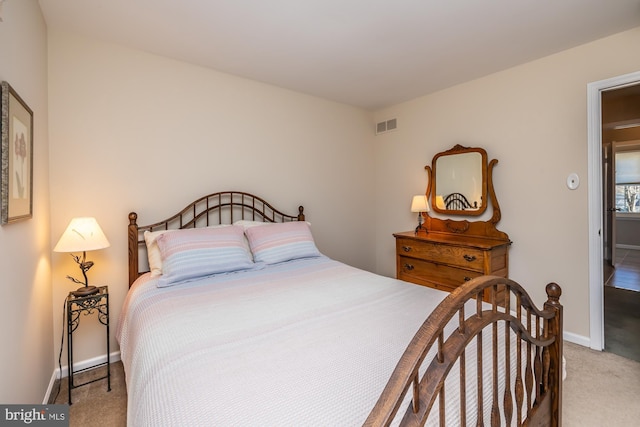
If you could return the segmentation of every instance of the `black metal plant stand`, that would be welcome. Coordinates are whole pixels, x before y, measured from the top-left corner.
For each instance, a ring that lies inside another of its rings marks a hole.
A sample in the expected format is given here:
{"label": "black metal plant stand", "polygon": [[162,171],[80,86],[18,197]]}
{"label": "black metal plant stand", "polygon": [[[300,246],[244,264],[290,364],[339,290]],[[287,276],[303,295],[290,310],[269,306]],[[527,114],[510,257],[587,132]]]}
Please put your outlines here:
{"label": "black metal plant stand", "polygon": [[[66,303],[67,315],[67,334],[68,378],[68,401],[70,406],[72,404],[71,393],[72,389],[80,387],[107,378],[107,391],[111,391],[110,380],[110,356],[109,333],[109,295],[107,286],[101,286],[95,294],[84,296],[76,296],[72,291],[67,297]],[[89,315],[97,311],[99,322],[106,326],[106,336],[107,358],[106,362],[100,363],[89,367],[74,371],[73,366],[73,333],[79,325],[80,321],[80,314]],[[101,377],[79,384],[74,384],[74,374],[107,365],[107,374]]]}

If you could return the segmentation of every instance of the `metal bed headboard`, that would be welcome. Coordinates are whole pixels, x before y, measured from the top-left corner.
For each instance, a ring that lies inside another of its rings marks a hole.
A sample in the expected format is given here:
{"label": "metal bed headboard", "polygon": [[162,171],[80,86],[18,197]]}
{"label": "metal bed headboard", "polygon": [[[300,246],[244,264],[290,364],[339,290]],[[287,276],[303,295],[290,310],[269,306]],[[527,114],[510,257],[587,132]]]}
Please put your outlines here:
{"label": "metal bed headboard", "polygon": [[277,209],[260,197],[248,193],[235,191],[224,191],[214,193],[201,197],[188,205],[178,213],[162,221],[142,226],[137,224],[137,213],[131,212],[128,216],[129,287],[142,274],[148,270],[148,266],[143,263],[141,268],[141,261],[146,260],[146,247],[144,237],[144,231],[153,231],[204,227],[221,224],[230,224],[239,220],[247,220],[269,222],[305,221],[304,206],[299,206],[297,215],[286,214]]}

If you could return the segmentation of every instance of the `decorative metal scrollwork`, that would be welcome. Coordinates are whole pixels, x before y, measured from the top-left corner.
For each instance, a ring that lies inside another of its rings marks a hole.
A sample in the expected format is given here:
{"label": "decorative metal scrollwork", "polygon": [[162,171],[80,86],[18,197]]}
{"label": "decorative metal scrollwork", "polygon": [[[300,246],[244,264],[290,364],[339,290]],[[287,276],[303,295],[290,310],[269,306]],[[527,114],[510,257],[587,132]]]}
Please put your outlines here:
{"label": "decorative metal scrollwork", "polygon": [[100,322],[104,325],[108,325],[108,306],[104,305],[102,305],[98,307],[98,318]]}
{"label": "decorative metal scrollwork", "polygon": [[70,315],[68,323],[71,330],[71,331],[75,331],[79,324],[79,321],[80,311],[70,311],[69,315]]}
{"label": "decorative metal scrollwork", "polygon": [[108,325],[108,296],[104,293],[101,292],[94,295],[77,298],[71,295],[68,298],[68,306],[67,310],[68,322],[68,326],[72,332],[76,330],[80,322],[80,314],[87,316],[97,312],[99,321],[104,325]]}

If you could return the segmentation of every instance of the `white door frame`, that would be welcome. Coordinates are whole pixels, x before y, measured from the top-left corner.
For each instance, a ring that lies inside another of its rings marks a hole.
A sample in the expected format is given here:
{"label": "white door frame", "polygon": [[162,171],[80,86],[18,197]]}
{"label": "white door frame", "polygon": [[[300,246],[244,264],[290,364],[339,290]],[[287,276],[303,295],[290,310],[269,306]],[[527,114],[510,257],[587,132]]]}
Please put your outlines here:
{"label": "white door frame", "polygon": [[588,192],[589,222],[589,283],[590,305],[590,347],[595,350],[604,350],[604,299],[603,276],[603,232],[602,168],[602,156],[601,99],[601,92],[640,83],[640,71],[616,77],[587,84],[588,136],[588,180],[589,188]]}

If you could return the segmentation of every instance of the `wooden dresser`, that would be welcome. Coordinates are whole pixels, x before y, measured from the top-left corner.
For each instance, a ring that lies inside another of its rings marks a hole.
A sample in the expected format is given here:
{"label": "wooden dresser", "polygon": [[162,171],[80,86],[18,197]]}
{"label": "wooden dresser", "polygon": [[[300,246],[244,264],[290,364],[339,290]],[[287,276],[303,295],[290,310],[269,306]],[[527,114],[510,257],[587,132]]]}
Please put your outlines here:
{"label": "wooden dresser", "polygon": [[[465,147],[456,144],[452,149],[436,154],[433,158],[431,166],[427,165],[428,185],[424,196],[431,201],[431,208],[437,215],[431,217],[429,206],[419,207],[418,226],[415,231],[396,233],[396,277],[401,280],[450,292],[473,278],[486,275],[508,278],[508,251],[511,241],[507,234],[497,229],[497,225],[501,218],[501,212],[493,184],[493,171],[498,159],[488,161],[486,151],[478,147]],[[508,300],[501,290],[505,287],[500,285],[495,290],[498,305],[508,304]],[[470,220],[485,214],[490,205],[494,211],[488,219]],[[482,294],[484,300],[491,301],[493,292]]]}
{"label": "wooden dresser", "polygon": [[[396,264],[397,278],[402,280],[446,291],[451,291],[466,281],[484,275],[493,275],[503,277],[508,277],[508,248],[511,242],[507,239],[495,239],[483,237],[433,232],[417,234],[413,231],[393,234],[396,239]],[[489,296],[485,294],[484,299],[488,300]]]}

